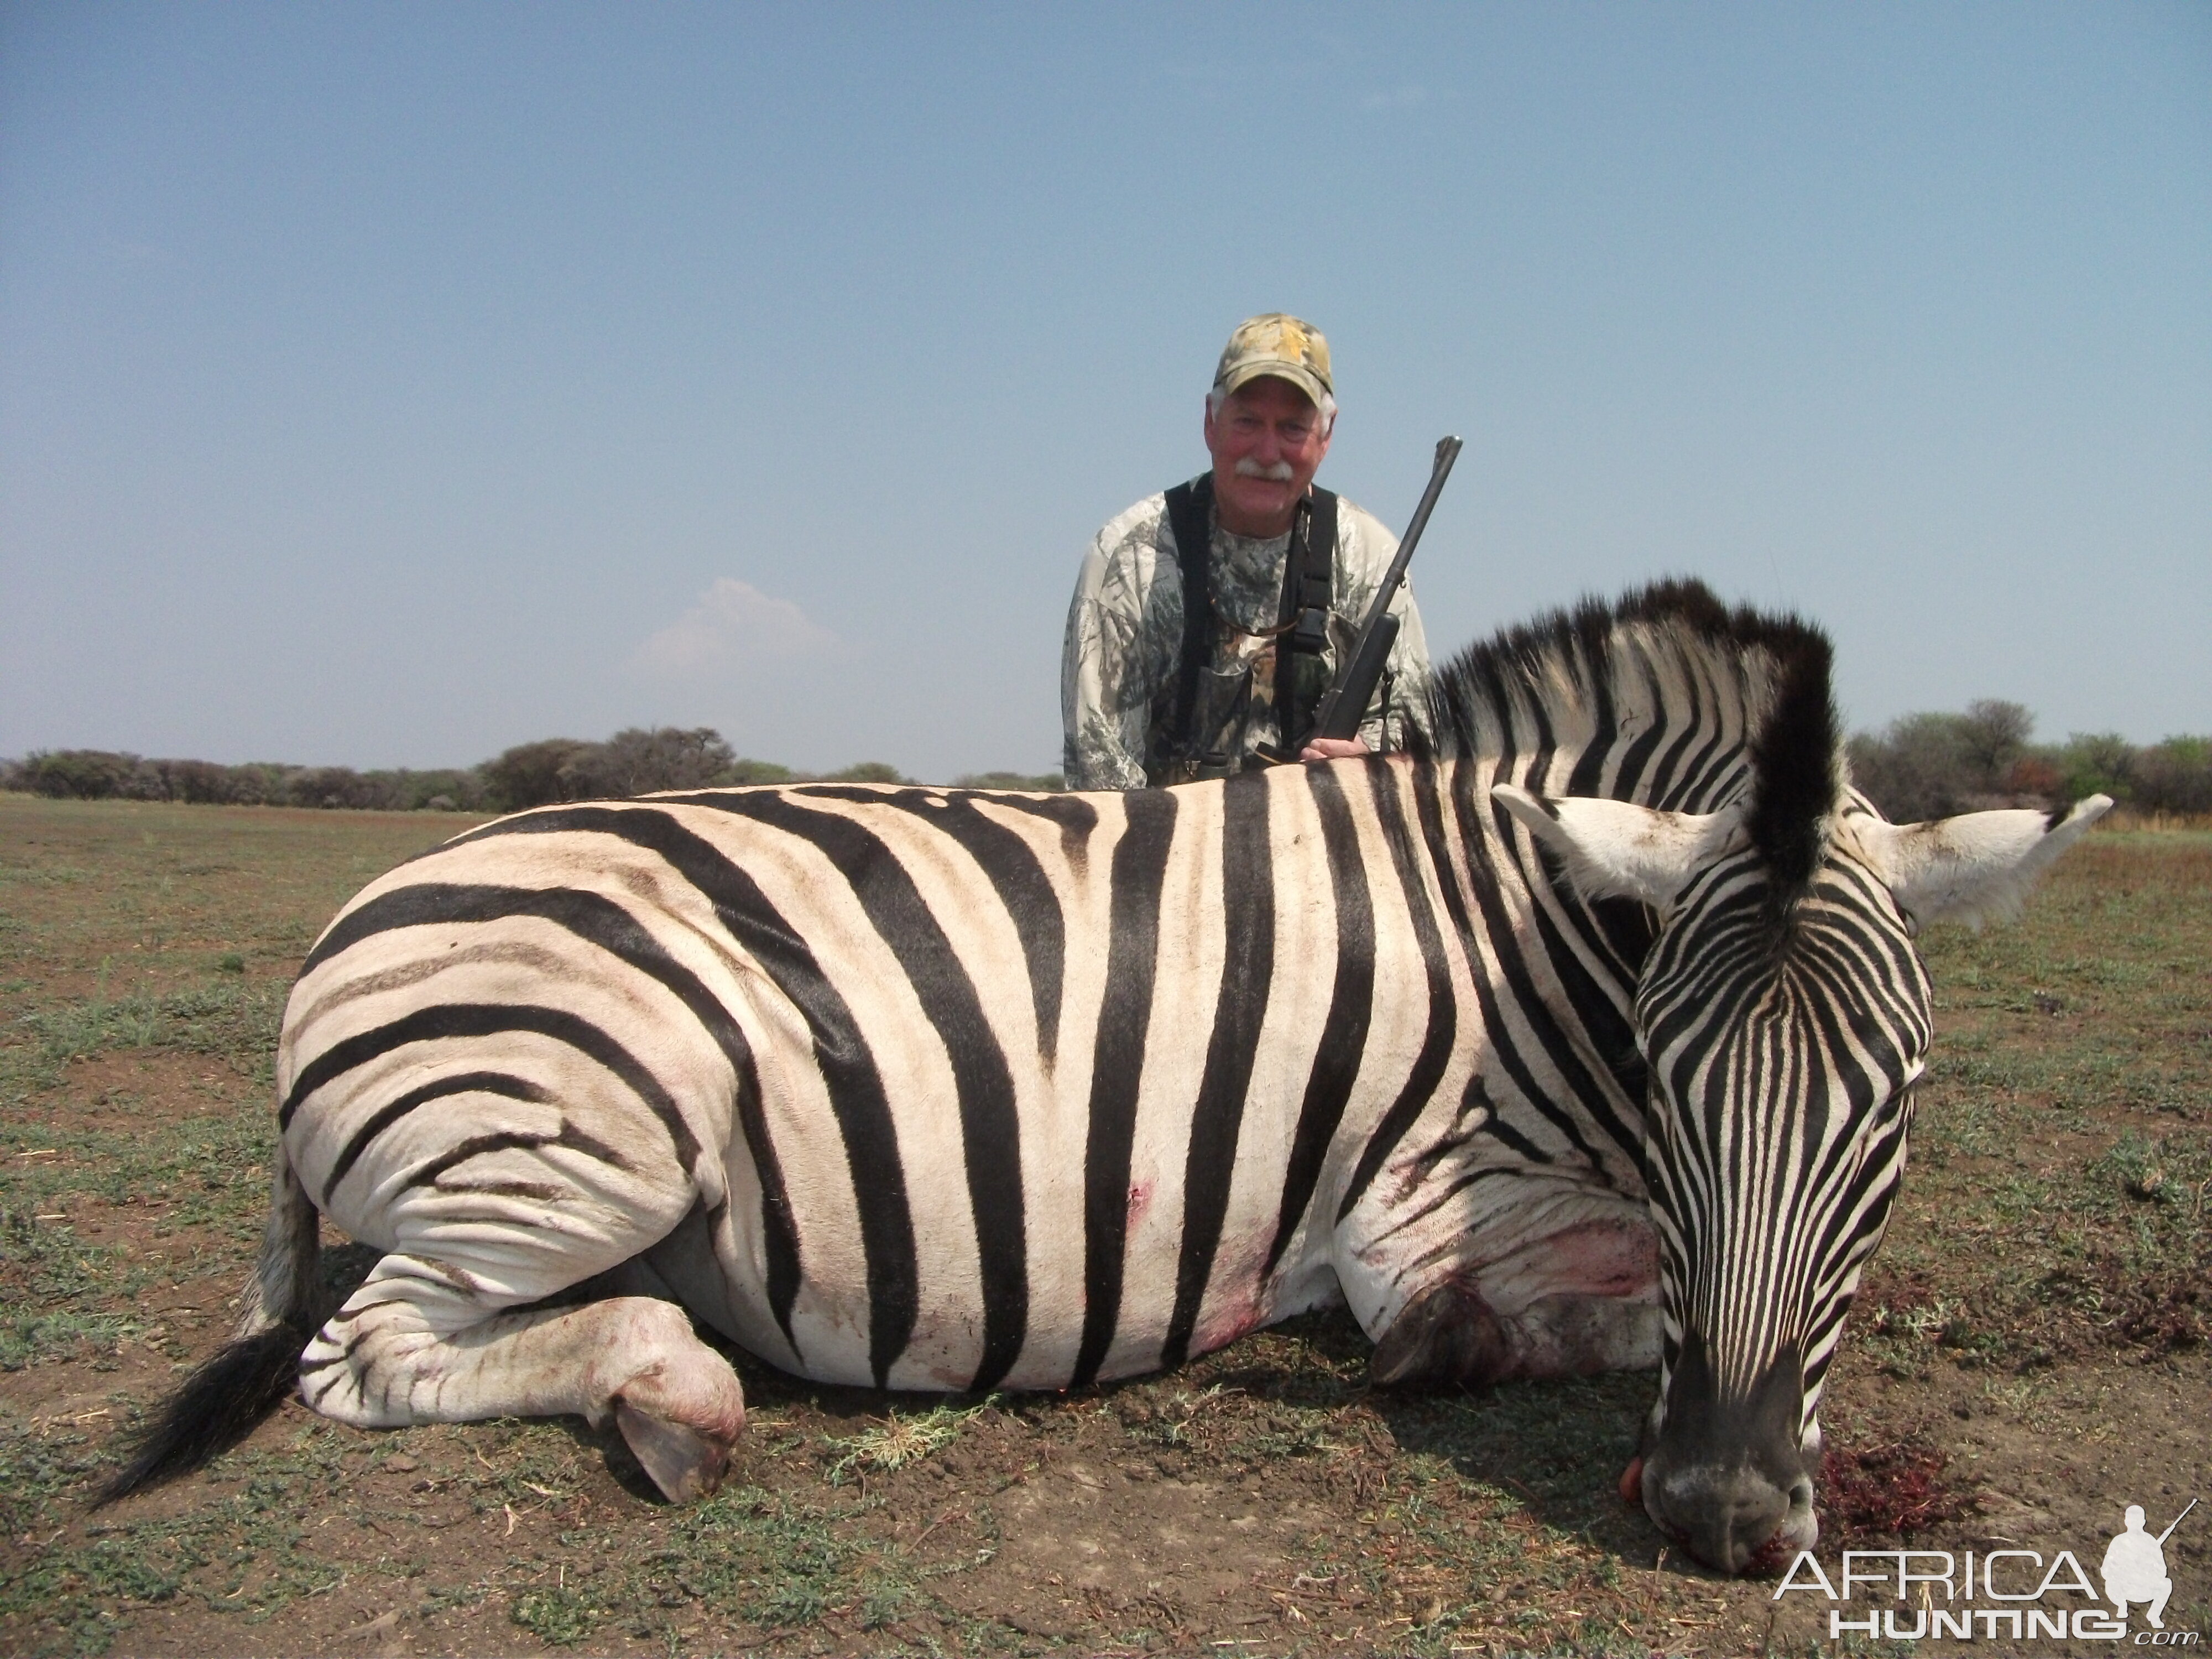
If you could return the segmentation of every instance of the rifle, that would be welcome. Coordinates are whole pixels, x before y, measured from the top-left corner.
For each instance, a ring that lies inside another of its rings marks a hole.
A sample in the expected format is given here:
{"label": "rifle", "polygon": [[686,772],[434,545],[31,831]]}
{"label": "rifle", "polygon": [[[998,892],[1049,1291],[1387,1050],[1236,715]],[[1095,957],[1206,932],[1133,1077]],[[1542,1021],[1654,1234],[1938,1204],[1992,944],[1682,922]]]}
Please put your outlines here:
{"label": "rifle", "polygon": [[1316,707],[1313,727],[1304,742],[1317,738],[1346,738],[1355,737],[1400,631],[1400,620],[1389,613],[1390,603],[1404,580],[1410,559],[1462,445],[1460,437],[1447,435],[1437,441],[1431,478],[1395,557],[1377,590],[1354,647],[1340,662],[1333,680]]}

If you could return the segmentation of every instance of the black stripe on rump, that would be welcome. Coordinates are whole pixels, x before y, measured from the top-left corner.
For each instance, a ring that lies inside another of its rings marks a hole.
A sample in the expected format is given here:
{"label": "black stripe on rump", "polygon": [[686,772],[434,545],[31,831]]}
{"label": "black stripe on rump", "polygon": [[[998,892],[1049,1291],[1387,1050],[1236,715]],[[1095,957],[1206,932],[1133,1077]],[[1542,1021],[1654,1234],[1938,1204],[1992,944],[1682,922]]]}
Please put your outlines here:
{"label": "black stripe on rump", "polygon": [[318,1206],[326,1211],[337,1186],[368,1147],[384,1131],[417,1108],[435,1100],[468,1093],[489,1094],[544,1105],[552,1098],[538,1084],[505,1073],[477,1071],[434,1079],[396,1098],[381,1108],[355,1132],[326,1175]]}
{"label": "black stripe on rump", "polygon": [[620,1168],[629,1167],[615,1150],[579,1129],[564,1119],[558,1132],[551,1134],[509,1131],[491,1133],[465,1139],[411,1172],[408,1183],[410,1187],[434,1186],[445,1173],[477,1158],[507,1150],[532,1150],[549,1146],[577,1151]]}
{"label": "black stripe on rump", "polygon": [[[666,813],[647,807],[583,806],[547,810],[485,827],[450,844],[493,835],[574,832],[603,833],[655,854],[708,901],[723,928],[749,952],[805,1018],[846,1152],[859,1213],[871,1309],[871,1364],[878,1383],[909,1339],[918,1305],[915,1248],[902,1167],[881,1078],[848,1008],[823,974],[810,951],[750,877],[710,843]],[[800,1280],[796,1229],[757,1088],[739,1093],[738,1118],[762,1184],[770,1310],[787,1335]]]}
{"label": "black stripe on rump", "polygon": [[[362,940],[396,928],[440,924],[480,924],[515,917],[550,921],[659,982],[683,1002],[717,1043],[741,1084],[753,1073],[749,1046],[724,1006],[622,906],[596,893],[568,888],[538,889],[485,884],[424,884],[392,890],[348,914],[319,942],[301,970],[303,975]],[[687,1171],[695,1164],[702,1148],[680,1118],[671,1130]]]}
{"label": "black stripe on rump", "polygon": [[1109,933],[1103,994],[1094,1053],[1085,1172],[1085,1301],[1084,1328],[1070,1387],[1084,1387],[1094,1380],[1109,1351],[1120,1317],[1127,1226],[1129,1181],[1139,1091],[1154,989],[1162,890],[1178,803],[1172,793],[1146,790],[1124,793],[1125,828],[1114,849],[1110,872]]}
{"label": "black stripe on rump", "polygon": [[565,1011],[530,1005],[445,1003],[427,1007],[341,1041],[322,1053],[298,1074],[279,1112],[280,1132],[306,1099],[339,1077],[386,1054],[413,1043],[465,1039],[520,1030],[540,1035],[581,1051],[621,1079],[671,1130],[672,1139],[690,1133],[664,1086],[623,1044],[596,1024]]}
{"label": "black stripe on rump", "polygon": [[1273,885],[1268,825],[1269,781],[1264,775],[1252,772],[1230,780],[1224,787],[1219,879],[1224,930],[1222,978],[1188,1148],[1176,1302],[1160,1358],[1163,1368],[1178,1365],[1185,1359],[1218,1249],[1230,1198],[1241,1125],[1271,985],[1274,948]]}
{"label": "black stripe on rump", "polygon": [[[682,1001],[714,1042],[732,1070],[738,1115],[754,1157],[763,1193],[763,1228],[771,1304],[787,1342],[793,1339],[787,1318],[799,1273],[796,1231],[760,1107],[757,1073],[749,1043],[726,1005],[659,944],[626,908],[599,894],[575,889],[427,883],[390,890],[343,916],[318,944],[301,969],[302,976],[345,949],[386,931],[413,926],[483,923],[514,916],[550,921],[658,981]],[[325,1184],[325,1200],[374,1136],[422,1101],[415,1100],[387,1105],[353,1138]],[[688,1170],[700,1151],[686,1128],[684,1160]]]}
{"label": "black stripe on rump", "polygon": [[[1422,957],[1428,999],[1427,1025],[1422,1044],[1400,1093],[1364,1146],[1334,1218],[1340,1225],[1433,1096],[1449,1062],[1456,1028],[1456,1009],[1443,940],[1421,878],[1420,862],[1390,767],[1378,760],[1364,769],[1383,836],[1389,847]],[[1437,872],[1443,882],[1452,879],[1449,868]],[[1469,963],[1479,983],[1478,964]]]}
{"label": "black stripe on rump", "polygon": [[803,799],[825,799],[896,807],[939,830],[967,852],[994,889],[1016,931],[1028,971],[1040,1054],[1048,1067],[1054,1064],[1063,992],[1066,923],[1060,902],[1035,851],[1020,835],[976,810],[975,792],[912,789],[874,791],[832,787],[810,787],[799,793]]}
{"label": "black stripe on rump", "polygon": [[[775,790],[679,798],[775,829],[821,850],[847,881],[876,931],[898,961],[946,1053],[954,1077],[960,1112],[968,1190],[975,1231],[984,1316],[982,1355],[969,1387],[978,1393],[994,1388],[1017,1360],[1026,1336],[1029,1292],[1019,1120],[1011,1068],[971,979],[921,892],[892,848],[855,818],[836,810],[812,810]],[[875,803],[882,798],[868,791],[861,799]]]}
{"label": "black stripe on rump", "polygon": [[1357,1078],[1371,1023],[1375,957],[1374,913],[1357,836],[1340,780],[1330,766],[1301,767],[1318,811],[1334,896],[1337,936],[1334,977],[1328,1010],[1310,1071],[1287,1164],[1279,1217],[1261,1277],[1273,1273],[1307,1208]]}

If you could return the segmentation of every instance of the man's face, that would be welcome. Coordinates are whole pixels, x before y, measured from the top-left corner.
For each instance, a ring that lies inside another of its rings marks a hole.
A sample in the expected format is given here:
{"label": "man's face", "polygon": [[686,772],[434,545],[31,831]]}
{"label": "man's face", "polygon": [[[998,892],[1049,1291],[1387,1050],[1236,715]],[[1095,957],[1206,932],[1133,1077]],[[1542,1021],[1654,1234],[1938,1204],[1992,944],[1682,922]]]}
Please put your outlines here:
{"label": "man's face", "polygon": [[1264,375],[1249,382],[1224,399],[1218,416],[1208,404],[1205,425],[1205,440],[1213,462],[1213,483],[1219,520],[1223,527],[1241,535],[1270,537],[1288,532],[1297,501],[1303,496],[1327,452],[1329,441],[1314,403],[1290,381]]}

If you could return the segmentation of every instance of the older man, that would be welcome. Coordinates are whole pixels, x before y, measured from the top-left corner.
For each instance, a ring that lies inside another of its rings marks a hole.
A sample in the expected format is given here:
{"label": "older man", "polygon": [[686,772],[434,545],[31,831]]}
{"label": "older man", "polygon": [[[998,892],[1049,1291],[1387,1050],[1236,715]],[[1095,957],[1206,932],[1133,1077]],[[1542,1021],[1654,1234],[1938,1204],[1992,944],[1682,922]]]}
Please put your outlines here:
{"label": "older man", "polygon": [[1069,615],[1063,653],[1064,768],[1070,788],[1129,788],[1223,775],[1250,764],[1263,744],[1309,760],[1389,749],[1424,719],[1429,665],[1422,627],[1409,588],[1401,588],[1390,605],[1402,624],[1387,672],[1355,740],[1308,740],[1315,706],[1354,638],[1397,547],[1395,537],[1369,514],[1311,483],[1329,444],[1336,410],[1327,344],[1318,330],[1277,313],[1249,319],[1231,335],[1206,399],[1203,435],[1212,462],[1209,473],[1135,504],[1104,526],[1085,557]]}

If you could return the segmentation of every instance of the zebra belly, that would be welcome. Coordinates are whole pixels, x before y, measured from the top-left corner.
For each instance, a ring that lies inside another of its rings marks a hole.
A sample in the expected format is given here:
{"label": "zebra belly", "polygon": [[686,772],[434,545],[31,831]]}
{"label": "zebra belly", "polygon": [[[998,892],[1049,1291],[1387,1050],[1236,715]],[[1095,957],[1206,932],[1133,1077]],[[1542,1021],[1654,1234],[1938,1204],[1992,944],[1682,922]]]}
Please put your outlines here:
{"label": "zebra belly", "polygon": [[[695,1314],[766,1361],[813,1381],[860,1387],[877,1385],[871,1350],[872,1299],[865,1252],[851,1235],[841,1239],[825,1218],[856,1214],[866,1198],[854,1189],[836,1124],[827,1110],[776,1123],[775,1139],[801,1226],[799,1287],[789,1310],[787,1340],[768,1294],[756,1173],[738,1147],[729,1167],[730,1212],[712,1228],[690,1221],[653,1255],[681,1249],[690,1260],[679,1276],[665,1273]],[[1055,1133],[1051,1112],[1024,1115],[1024,1186],[1000,1198],[1022,1212],[1032,1248],[1025,1264],[1026,1315],[1019,1354],[994,1386],[1025,1390],[1061,1390],[1075,1379],[1090,1308],[1084,1276],[1082,1133]],[[932,1197],[962,1221],[958,1231],[925,1233],[919,1224],[929,1212],[916,1204],[917,1294],[911,1338],[882,1381],[893,1389],[961,1393],[971,1387],[982,1352],[989,1309],[978,1266],[975,1231],[957,1199],[976,1201],[963,1184]],[[1184,1146],[1137,1155],[1126,1202],[1131,1215],[1123,1285],[1110,1346],[1091,1376],[1102,1380],[1158,1370],[1176,1303]],[[1338,1293],[1326,1265],[1299,1278],[1292,1307],[1260,1273],[1266,1237],[1226,1237],[1188,1352],[1206,1352],[1302,1307],[1323,1304]],[[917,1117],[931,1109],[957,1120],[957,1103],[905,1102]],[[828,1192],[807,1181],[830,1171]]]}

